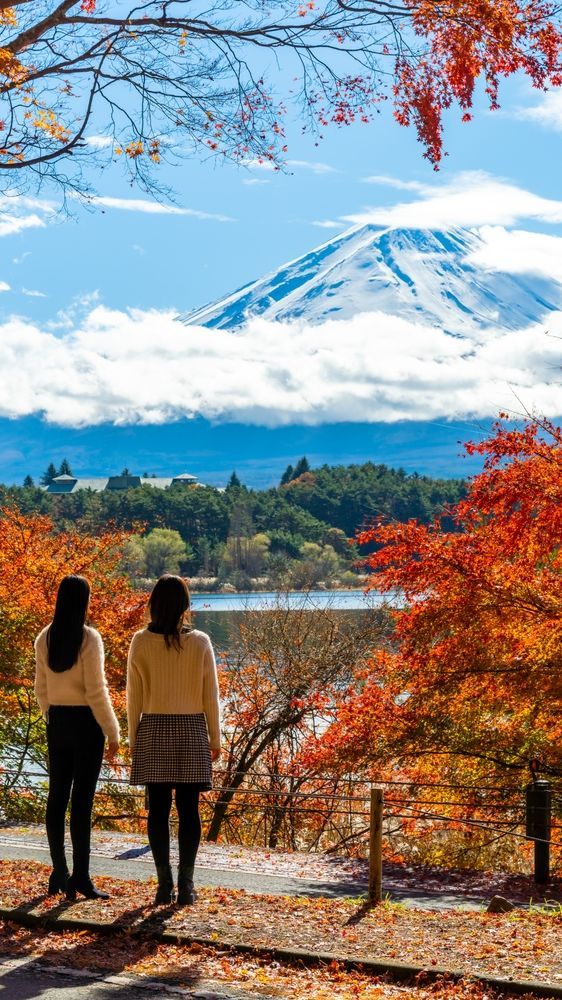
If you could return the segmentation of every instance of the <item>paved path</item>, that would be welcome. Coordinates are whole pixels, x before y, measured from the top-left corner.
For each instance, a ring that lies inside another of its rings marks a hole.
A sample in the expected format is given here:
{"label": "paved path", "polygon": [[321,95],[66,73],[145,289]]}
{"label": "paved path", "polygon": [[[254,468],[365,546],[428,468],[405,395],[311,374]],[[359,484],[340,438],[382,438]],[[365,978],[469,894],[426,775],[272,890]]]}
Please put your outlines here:
{"label": "paved path", "polygon": [[[216,844],[203,841],[198,854],[196,875],[199,885],[244,889],[254,893],[333,897],[363,897],[367,892],[368,864],[366,859],[315,853],[291,852],[232,844]],[[530,877],[498,871],[446,870],[436,867],[383,862],[383,892],[386,897],[410,906],[435,910],[465,909],[478,910],[487,904],[493,895],[501,895],[522,907],[548,900],[562,904],[562,881],[558,880],[544,887],[538,887]],[[151,851],[143,834],[94,829],[92,843],[92,873],[130,880],[146,881],[154,875]],[[27,858],[50,864],[44,825],[31,824],[24,826],[10,825],[0,826],[0,858],[12,859]],[[172,864],[177,864],[177,839],[172,837]]]}
{"label": "paved path", "polygon": [[[98,974],[87,971],[68,969],[52,969],[31,958],[17,959],[0,957],[0,1000],[74,1000],[147,1000],[161,996],[180,997],[192,1000],[254,1000],[257,994],[228,987],[228,991],[220,984],[199,980],[189,987],[181,988],[150,977],[140,977]],[[268,996],[260,992],[260,1000],[269,1000]]]}
{"label": "paved path", "polygon": [[[253,874],[246,872],[197,867],[195,875],[197,884],[229,888],[243,888],[254,893],[317,896],[348,896],[361,895],[366,887],[361,883],[351,883],[337,884],[280,876]],[[91,860],[91,875],[105,875],[128,880],[146,881],[155,875],[154,867],[151,861],[112,859],[93,854]],[[7,859],[27,858],[49,864],[49,856],[47,851],[40,848],[21,847],[0,843],[0,857]]]}
{"label": "paved path", "polygon": [[[364,895],[368,886],[364,880],[347,878],[341,881],[328,881],[250,872],[198,866],[196,870],[196,881],[198,885],[232,888],[242,888],[254,893],[293,895],[312,897],[351,897]],[[388,876],[383,882],[384,892],[392,899],[411,906],[436,910],[460,908],[479,910],[485,902],[484,897],[454,892],[419,890],[405,887]],[[135,858],[111,858],[93,852],[91,862],[92,875],[106,875],[121,879],[145,881],[154,876],[153,864],[144,853]],[[22,846],[14,838],[11,842],[3,835],[0,839],[0,858],[15,860],[20,858],[40,861],[49,865],[48,849],[38,846]]]}

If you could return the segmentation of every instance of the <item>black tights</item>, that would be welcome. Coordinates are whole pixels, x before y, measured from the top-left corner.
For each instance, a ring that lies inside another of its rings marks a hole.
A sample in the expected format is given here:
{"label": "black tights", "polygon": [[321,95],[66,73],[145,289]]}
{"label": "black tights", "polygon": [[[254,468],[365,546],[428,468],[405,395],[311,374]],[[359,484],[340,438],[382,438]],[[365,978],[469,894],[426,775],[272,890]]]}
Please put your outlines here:
{"label": "black tights", "polygon": [[148,837],[156,867],[164,867],[170,863],[170,835],[169,820],[172,802],[172,790],[175,789],[175,800],[179,821],[178,835],[180,868],[193,868],[201,837],[201,822],[199,814],[199,789],[187,784],[147,783],[148,801]]}
{"label": "black tights", "polygon": [[46,827],[53,867],[62,872],[67,868],[64,843],[66,811],[70,800],[70,830],[73,852],[73,872],[80,878],[87,878],[89,874],[91,823],[92,810],[97,780],[101,769],[105,739],[102,731],[88,706],[50,706],[47,730],[49,773],[49,789],[46,813]]}

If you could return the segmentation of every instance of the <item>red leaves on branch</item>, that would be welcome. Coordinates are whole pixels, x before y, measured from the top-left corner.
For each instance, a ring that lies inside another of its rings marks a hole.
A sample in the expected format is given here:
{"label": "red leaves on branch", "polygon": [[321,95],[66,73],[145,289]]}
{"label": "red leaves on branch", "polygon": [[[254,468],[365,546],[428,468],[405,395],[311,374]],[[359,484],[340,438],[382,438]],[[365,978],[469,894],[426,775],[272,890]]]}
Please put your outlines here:
{"label": "red leaves on branch", "polygon": [[[317,4],[312,0],[291,5],[273,3],[210,5],[208,18],[191,20],[187,9],[173,13],[155,0],[150,0],[130,16],[102,18],[95,0],[81,0],[74,12],[43,18],[31,11],[39,5],[21,4],[0,12],[0,27],[5,27],[8,45],[0,45],[0,78],[5,95],[26,87],[25,96],[11,127],[11,142],[0,150],[3,165],[15,168],[86,151],[79,143],[91,109],[89,104],[77,113],[80,94],[69,88],[67,75],[79,65],[86,81],[95,72],[88,56],[108,33],[104,60],[114,86],[120,90],[132,84],[130,109],[104,123],[116,149],[127,154],[121,162],[133,161],[135,174],[161,158],[150,154],[150,145],[182,128],[198,147],[239,161],[251,147],[251,160],[262,155],[279,168],[282,151],[276,141],[286,112],[263,80],[248,72],[250,50],[296,53],[300,69],[294,92],[318,126],[369,123],[383,101],[393,100],[395,118],[400,125],[414,126],[428,158],[437,169],[443,155],[443,116],[456,105],[464,122],[471,120],[476,87],[482,81],[491,109],[498,108],[500,82],[515,74],[524,74],[538,90],[562,85],[562,20],[560,8],[551,0],[408,0],[395,4],[377,3]],[[253,8],[247,24],[236,8]],[[135,74],[139,64],[145,68],[139,90]],[[145,112],[134,117],[137,98]],[[60,57],[69,42],[71,55]],[[175,140],[167,143],[169,155],[175,146]],[[83,122],[74,132],[70,122]],[[222,130],[211,124],[219,118]]]}
{"label": "red leaves on branch", "polygon": [[455,103],[460,106],[464,120],[469,120],[477,80],[483,77],[491,109],[498,109],[498,89],[500,80],[522,71],[536,88],[559,86],[562,81],[562,35],[555,6],[549,2],[523,2],[516,0],[458,0],[437,5],[431,0],[405,0],[410,9],[415,33],[428,42],[428,50],[419,61],[409,55],[399,55],[396,62],[394,93],[396,120],[403,125],[413,124],[431,162],[438,166],[443,153],[442,132],[442,113]]}

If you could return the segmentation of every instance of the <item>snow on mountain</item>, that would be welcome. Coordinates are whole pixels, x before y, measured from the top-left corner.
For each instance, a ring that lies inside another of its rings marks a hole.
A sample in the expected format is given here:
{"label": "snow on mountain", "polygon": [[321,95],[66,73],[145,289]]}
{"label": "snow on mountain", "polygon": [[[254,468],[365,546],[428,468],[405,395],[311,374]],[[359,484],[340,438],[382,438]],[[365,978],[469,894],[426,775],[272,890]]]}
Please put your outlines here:
{"label": "snow on mountain", "polygon": [[517,275],[478,266],[471,258],[486,245],[476,230],[453,229],[448,232],[416,229],[391,229],[365,224],[343,233],[268,275],[209,305],[178,317],[184,323],[223,329],[239,329],[252,315],[275,321],[299,320],[311,324],[319,324],[329,319],[346,319],[363,312],[381,312],[453,333],[466,333],[495,326],[515,330],[529,326],[550,311],[562,308],[562,284],[533,274]]}

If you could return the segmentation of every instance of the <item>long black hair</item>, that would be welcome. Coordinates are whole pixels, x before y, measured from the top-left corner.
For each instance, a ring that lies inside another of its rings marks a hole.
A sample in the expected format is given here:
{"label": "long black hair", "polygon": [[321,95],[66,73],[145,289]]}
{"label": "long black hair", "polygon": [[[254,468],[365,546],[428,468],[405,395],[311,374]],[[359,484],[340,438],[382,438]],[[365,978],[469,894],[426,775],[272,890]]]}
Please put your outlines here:
{"label": "long black hair", "polygon": [[173,644],[179,651],[180,647],[180,639],[183,624],[183,617],[190,607],[190,596],[187,584],[181,577],[170,574],[165,574],[159,578],[153,589],[149,599],[148,606],[151,618],[149,630],[155,633],[164,635],[166,644],[168,648]]}
{"label": "long black hair", "polygon": [[90,595],[90,585],[84,577],[77,575],[68,575],[61,580],[58,590],[54,615],[47,634],[48,664],[53,671],[61,673],[69,669],[76,663],[83,640],[85,623]]}

